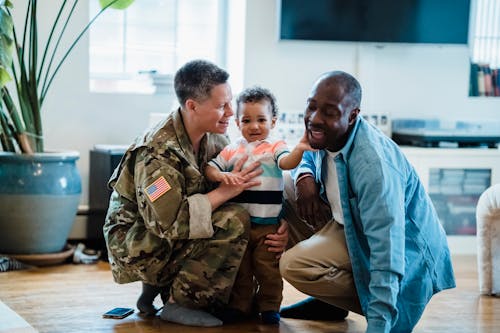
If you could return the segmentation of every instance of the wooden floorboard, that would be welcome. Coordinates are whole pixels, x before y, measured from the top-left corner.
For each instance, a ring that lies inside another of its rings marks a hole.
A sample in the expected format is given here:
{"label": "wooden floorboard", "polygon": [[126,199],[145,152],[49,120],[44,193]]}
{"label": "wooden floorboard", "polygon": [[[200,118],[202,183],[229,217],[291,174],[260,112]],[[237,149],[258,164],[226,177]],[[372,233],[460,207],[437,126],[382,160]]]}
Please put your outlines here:
{"label": "wooden floorboard", "polygon": [[[127,318],[119,320],[102,318],[102,314],[113,307],[135,307],[135,301],[140,291],[140,284],[136,283],[119,285],[113,282],[107,263],[101,262],[96,265],[75,265],[71,264],[28,270],[0,273],[0,300],[19,315],[34,328],[40,332],[54,333],[83,332],[103,333],[108,332],[120,333],[139,332],[143,333],[182,332],[277,332],[281,333],[302,332],[318,333],[323,332],[364,332],[366,325],[364,317],[351,313],[344,322],[329,322],[282,319],[280,326],[265,326],[256,321],[251,321],[236,325],[202,329],[171,324],[156,318],[141,317],[137,312]],[[462,333],[475,332],[487,333],[500,332],[500,297],[479,296],[475,256],[457,256],[453,258],[457,281],[457,288],[437,294],[431,301],[414,332],[458,332]],[[290,304],[305,297],[289,285],[285,284],[283,305]],[[0,312],[0,321],[9,320],[4,313]]]}

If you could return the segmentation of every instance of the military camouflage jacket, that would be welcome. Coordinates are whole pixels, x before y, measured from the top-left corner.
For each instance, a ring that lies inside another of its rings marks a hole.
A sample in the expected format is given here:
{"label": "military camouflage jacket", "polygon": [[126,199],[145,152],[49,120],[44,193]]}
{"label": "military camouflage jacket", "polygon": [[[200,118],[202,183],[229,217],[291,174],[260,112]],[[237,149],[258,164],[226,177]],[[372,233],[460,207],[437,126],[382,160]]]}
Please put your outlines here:
{"label": "military camouflage jacket", "polygon": [[211,218],[212,214],[211,205],[205,193],[212,189],[202,172],[207,162],[218,154],[228,142],[226,136],[215,134],[207,134],[201,142],[198,157],[194,155],[192,146],[185,130],[180,110],[176,110],[154,128],[137,138],[127,151],[110,179],[109,185],[113,190],[104,228],[104,232],[110,254],[109,258],[115,280],[120,283],[125,283],[140,280],[157,284],[161,277],[142,276],[134,271],[141,271],[140,266],[137,270],[129,269],[131,262],[137,261],[139,266],[146,265],[150,275],[155,272],[159,274],[166,262],[176,241],[181,240],[212,237],[214,231]]}

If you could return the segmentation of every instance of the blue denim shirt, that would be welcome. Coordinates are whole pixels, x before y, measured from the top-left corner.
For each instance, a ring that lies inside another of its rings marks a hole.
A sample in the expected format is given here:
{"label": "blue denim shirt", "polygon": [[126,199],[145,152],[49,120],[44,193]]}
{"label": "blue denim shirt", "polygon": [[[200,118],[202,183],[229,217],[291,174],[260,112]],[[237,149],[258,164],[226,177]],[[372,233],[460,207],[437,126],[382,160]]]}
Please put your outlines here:
{"label": "blue denim shirt", "polygon": [[[396,144],[359,116],[346,144],[335,158],[342,206],[344,217],[344,228],[348,249],[351,258],[354,279],[361,305],[368,324],[367,332],[410,332],[419,320],[432,295],[442,290],[455,287],[454,275],[445,233],[439,221],[435,210],[414,169]],[[320,195],[327,202],[324,186],[322,168],[326,168],[328,155],[324,150],[314,152],[306,152],[301,163],[294,173],[295,176],[305,173],[312,173],[317,183],[321,184]]]}

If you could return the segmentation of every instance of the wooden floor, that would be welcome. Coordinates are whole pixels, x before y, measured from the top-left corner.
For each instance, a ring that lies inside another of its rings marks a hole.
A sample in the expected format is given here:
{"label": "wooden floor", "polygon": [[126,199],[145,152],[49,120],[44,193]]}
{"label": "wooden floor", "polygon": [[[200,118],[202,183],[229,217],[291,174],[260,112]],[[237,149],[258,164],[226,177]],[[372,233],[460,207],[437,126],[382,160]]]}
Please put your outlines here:
{"label": "wooden floor", "polygon": [[[280,326],[266,326],[255,321],[220,327],[203,329],[170,324],[157,318],[143,318],[137,312],[123,320],[103,319],[101,314],[114,307],[133,307],[141,288],[138,283],[118,285],[113,282],[107,263],[102,262],[96,265],[63,265],[29,270],[0,273],[0,299],[7,307],[0,307],[0,323],[14,320],[7,311],[1,311],[8,307],[23,318],[34,328],[40,332],[54,333],[85,332],[99,333],[104,332],[124,333],[139,332],[143,333],[182,332],[280,332],[306,332],[310,333],[323,332],[364,332],[366,325],[364,317],[351,313],[344,322],[325,322],[282,319]],[[476,264],[474,256],[458,256],[453,258],[457,282],[457,288],[437,294],[431,301],[414,332],[458,332],[462,333],[475,332],[500,332],[500,298],[483,296],[478,295]],[[305,297],[288,285],[285,286],[283,305],[290,304]],[[25,332],[21,329],[3,330],[0,324],[0,333],[13,332]]]}

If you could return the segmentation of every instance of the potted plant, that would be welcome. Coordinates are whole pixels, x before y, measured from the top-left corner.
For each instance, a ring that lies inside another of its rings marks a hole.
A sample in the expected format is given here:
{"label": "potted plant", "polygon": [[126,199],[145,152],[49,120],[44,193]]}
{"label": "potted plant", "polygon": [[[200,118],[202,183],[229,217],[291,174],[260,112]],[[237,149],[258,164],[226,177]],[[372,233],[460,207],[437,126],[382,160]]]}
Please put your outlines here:
{"label": "potted plant", "polygon": [[69,47],[63,50],[60,42],[65,33],[67,27],[71,22],[78,0],[69,1],[62,0],[44,45],[38,33],[38,22],[47,18],[37,16],[37,0],[26,0],[27,7],[22,28],[17,30],[12,18],[12,2],[8,0],[0,0],[0,253],[45,253],[62,251],[76,214],[81,192],[81,179],[75,163],[79,156],[78,152],[46,152],[44,146],[42,115],[43,105],[54,80],[73,49],[95,20],[108,8],[125,9],[135,0],[99,0],[102,8],[89,22],[73,40]]}

